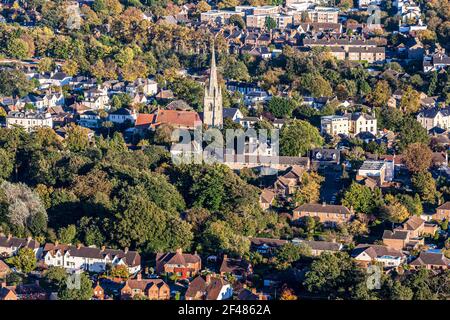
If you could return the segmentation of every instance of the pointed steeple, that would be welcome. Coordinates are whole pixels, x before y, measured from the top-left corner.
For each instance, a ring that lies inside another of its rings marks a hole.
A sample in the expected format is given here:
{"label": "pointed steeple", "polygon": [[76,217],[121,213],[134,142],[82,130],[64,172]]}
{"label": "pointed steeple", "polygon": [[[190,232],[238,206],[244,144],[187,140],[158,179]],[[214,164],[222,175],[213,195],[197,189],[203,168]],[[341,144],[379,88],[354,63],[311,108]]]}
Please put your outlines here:
{"label": "pointed steeple", "polygon": [[222,127],[223,123],[223,117],[222,96],[221,89],[218,82],[216,62],[215,53],[214,43],[214,39],[212,39],[211,44],[211,48],[212,54],[209,81],[209,85],[205,86],[205,90],[203,104],[204,109],[203,116],[203,122],[209,126],[218,127]]}
{"label": "pointed steeple", "polygon": [[216,65],[215,50],[214,37],[212,40],[211,49],[212,53],[211,62],[210,72],[209,85],[209,90],[210,94],[214,94],[214,90],[218,88],[217,72]]}

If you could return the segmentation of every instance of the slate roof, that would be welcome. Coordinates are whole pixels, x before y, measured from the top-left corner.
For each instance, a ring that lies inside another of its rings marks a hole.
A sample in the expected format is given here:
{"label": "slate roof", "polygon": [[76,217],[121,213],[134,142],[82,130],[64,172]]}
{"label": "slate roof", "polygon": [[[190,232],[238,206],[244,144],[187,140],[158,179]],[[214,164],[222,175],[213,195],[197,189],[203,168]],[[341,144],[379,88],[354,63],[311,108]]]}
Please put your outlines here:
{"label": "slate roof", "polygon": [[294,209],[294,211],[309,212],[331,213],[344,214],[351,214],[350,210],[344,206],[340,205],[336,205],[320,204],[311,203],[309,204],[304,204]]}
{"label": "slate roof", "polygon": [[382,245],[364,244],[358,244],[354,249],[351,254],[353,258],[357,256],[363,252],[365,252],[373,259],[377,258],[378,257],[384,256],[403,257],[403,253],[399,250],[394,249],[387,246]]}
{"label": "slate roof", "polygon": [[0,236],[0,247],[5,247],[9,248],[14,247],[18,248],[21,247],[25,247],[33,249],[38,249],[40,245],[39,244],[36,240],[32,239],[25,239],[21,238],[11,237]]}
{"label": "slate roof", "polygon": [[410,265],[417,266],[431,265],[436,266],[449,266],[450,264],[450,259],[446,258],[443,254],[439,253],[421,252],[418,258],[411,262]]}
{"label": "slate roof", "polygon": [[389,239],[406,240],[408,237],[408,231],[395,230],[394,232],[393,232],[389,230],[384,230],[382,238],[385,239]]}

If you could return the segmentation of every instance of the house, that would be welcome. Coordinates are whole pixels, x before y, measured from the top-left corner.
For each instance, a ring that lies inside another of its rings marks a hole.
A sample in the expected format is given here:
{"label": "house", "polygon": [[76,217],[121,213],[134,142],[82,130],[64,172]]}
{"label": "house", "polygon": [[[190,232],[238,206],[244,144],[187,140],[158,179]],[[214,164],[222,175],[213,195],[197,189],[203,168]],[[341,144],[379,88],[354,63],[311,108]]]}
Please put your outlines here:
{"label": "house", "polygon": [[410,263],[410,266],[415,269],[424,268],[434,270],[447,270],[450,266],[450,259],[446,258],[442,253],[438,253],[424,252],[422,251],[417,258]]}
{"label": "house", "polygon": [[121,124],[127,122],[134,125],[135,122],[137,118],[137,115],[135,111],[130,109],[122,107],[108,114],[108,120],[114,123]]}
{"label": "house", "polygon": [[420,239],[412,237],[409,231],[405,230],[395,229],[394,231],[386,230],[385,229],[382,237],[383,243],[387,246],[398,250],[409,249],[417,248],[419,245],[423,244],[423,239]]}
{"label": "house", "polygon": [[351,221],[354,217],[354,212],[346,207],[341,205],[328,205],[324,203],[322,204],[308,203],[310,204],[304,204],[294,209],[293,214],[293,219],[294,221],[306,216],[314,218],[317,217],[319,221],[329,225],[333,225]]}
{"label": "house", "polygon": [[381,245],[365,244],[359,244],[353,249],[351,254],[358,264],[367,267],[372,264],[377,263],[382,264],[384,268],[395,268],[401,265],[404,261],[405,257],[401,250],[392,248],[388,246]]}
{"label": "house", "polygon": [[259,203],[262,209],[265,210],[269,209],[274,201],[276,193],[273,191],[269,189],[265,188],[266,189],[263,189],[259,197]]}
{"label": "house", "polygon": [[311,164],[315,167],[323,167],[338,166],[340,163],[340,151],[336,149],[316,148],[310,151]]}
{"label": "house", "polygon": [[93,289],[93,298],[96,300],[104,300],[105,296],[105,294],[104,290],[98,281],[97,280],[96,284]]}
{"label": "house", "polygon": [[362,165],[358,170],[356,178],[357,180],[361,180],[368,177],[373,179],[378,182],[378,186],[382,186],[386,181],[392,181],[394,174],[394,167],[387,164],[386,161],[374,160],[365,160]]}
{"label": "house", "polygon": [[450,218],[450,201],[447,201],[447,202],[440,206],[436,209],[435,219],[439,221],[442,220],[446,219],[449,220]]}
{"label": "house", "polygon": [[150,300],[170,300],[170,289],[168,285],[161,279],[142,279],[142,278],[139,272],[136,279],[130,279],[126,281],[124,287],[120,290],[121,295],[121,299],[125,300],[134,298],[136,296],[142,296],[147,298]]}
{"label": "house", "polygon": [[409,232],[410,239],[411,238],[417,238],[423,235],[424,234],[425,224],[425,220],[422,219],[418,216],[412,216],[400,227],[395,229],[398,230],[404,230]]}
{"label": "house", "polygon": [[12,128],[16,126],[23,127],[26,131],[31,132],[35,129],[41,127],[46,127],[53,128],[53,122],[51,114],[47,112],[42,112],[20,111],[12,111],[7,114],[6,119],[6,124],[7,128]]}
{"label": "house", "polygon": [[18,300],[18,297],[15,291],[15,287],[14,286],[10,286],[8,287],[5,282],[1,282],[3,283],[0,283],[0,301],[11,301]]}
{"label": "house", "polygon": [[224,254],[220,268],[220,276],[224,276],[227,274],[231,274],[239,280],[245,279],[249,275],[253,273],[252,265],[248,262],[240,258],[231,258]]}
{"label": "house", "polygon": [[253,127],[256,123],[260,121],[260,118],[256,117],[243,117],[237,120],[239,121],[239,122],[244,129],[246,129],[253,128]]}
{"label": "house", "polygon": [[116,266],[125,265],[131,275],[141,270],[141,257],[137,251],[131,251],[126,248],[125,250],[108,249],[104,247],[100,248],[92,247],[85,247],[80,244],[76,246],[56,243],[46,243],[43,249],[43,263],[48,266],[53,266],[62,267],[69,270],[85,270],[91,272],[104,272],[108,265]]}
{"label": "house", "polygon": [[322,116],[321,119],[321,134],[327,134],[331,136],[336,136],[341,134],[344,135],[349,135],[350,130],[349,125],[349,121],[347,117],[345,116],[332,115],[330,116]]}
{"label": "house", "polygon": [[250,238],[249,239],[251,244],[250,249],[259,253],[263,255],[270,255],[276,252],[277,249],[284,245],[288,243],[288,240],[278,239],[266,238],[256,237],[252,237]]}
{"label": "house", "polygon": [[237,300],[246,300],[250,301],[263,300],[268,300],[269,298],[266,294],[260,293],[257,292],[254,288],[250,290],[251,289],[244,288],[238,295]]}
{"label": "house", "polygon": [[302,177],[305,171],[303,167],[295,165],[288,169],[287,173],[279,177],[274,184],[274,189],[277,194],[282,197],[287,197],[293,194],[298,186],[301,184]]}
{"label": "house", "polygon": [[101,126],[102,121],[100,116],[96,112],[92,111],[87,111],[82,114],[79,115],[78,125],[87,128],[93,129],[100,128]]}
{"label": "house", "polygon": [[356,135],[362,132],[369,132],[376,136],[377,134],[377,120],[374,116],[359,112],[349,114],[345,114],[349,121],[349,133]]}
{"label": "house", "polygon": [[442,109],[436,108],[427,109],[419,112],[416,118],[419,123],[428,131],[434,128],[441,128],[445,130],[450,130],[450,107]]}
{"label": "house", "polygon": [[30,237],[26,238],[27,239],[12,237],[10,234],[6,237],[0,235],[0,256],[7,257],[14,255],[22,248],[28,248],[32,249],[37,257],[39,257],[41,253],[40,246],[38,242]]}
{"label": "house", "polygon": [[223,108],[223,119],[229,118],[230,119],[234,122],[239,122],[239,119],[241,119],[244,117],[241,111],[237,108]]}
{"label": "house", "polygon": [[72,78],[72,77],[63,72],[57,72],[50,76],[50,85],[55,86],[61,87],[69,84]]}
{"label": "house", "polygon": [[304,244],[311,248],[311,252],[313,256],[319,256],[324,252],[334,253],[342,250],[343,247],[341,243],[325,241],[316,241],[312,240],[310,241],[298,239],[293,239],[292,242],[293,243],[297,245]]}
{"label": "house", "polygon": [[7,264],[2,260],[0,260],[0,279],[5,279],[8,274],[11,273],[11,270]]}
{"label": "house", "polygon": [[194,130],[196,127],[202,123],[200,117],[197,112],[188,110],[164,110],[160,109],[155,113],[155,117],[151,127],[154,129],[163,124],[169,125],[175,128],[190,130]]}
{"label": "house", "polygon": [[181,249],[177,249],[175,253],[157,253],[156,260],[156,272],[160,274],[163,273],[169,274],[173,274],[183,279],[192,277],[198,274],[201,269],[201,260],[200,256],[196,253],[190,254],[183,253]]}
{"label": "house", "polygon": [[205,276],[198,276],[190,282],[189,286],[185,294],[185,300],[224,300],[232,298],[233,294],[233,289],[230,283],[229,283],[220,277],[209,274]]}

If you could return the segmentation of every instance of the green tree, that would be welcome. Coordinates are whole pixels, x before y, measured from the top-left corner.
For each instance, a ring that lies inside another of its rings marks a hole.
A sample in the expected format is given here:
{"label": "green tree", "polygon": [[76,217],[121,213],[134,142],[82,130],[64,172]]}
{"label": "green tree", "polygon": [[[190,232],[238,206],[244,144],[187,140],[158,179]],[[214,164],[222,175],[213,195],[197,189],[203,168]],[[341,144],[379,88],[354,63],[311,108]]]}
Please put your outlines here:
{"label": "green tree", "polygon": [[436,183],[431,173],[428,172],[424,173],[418,173],[414,175],[411,179],[414,190],[421,196],[422,200],[430,203],[434,204],[436,200]]}
{"label": "green tree", "polygon": [[58,292],[58,300],[90,300],[93,295],[93,288],[92,283],[88,276],[84,273],[79,274],[75,274],[74,276],[80,276],[80,288],[74,288],[67,286],[68,280],[64,281],[60,288]]}
{"label": "green tree", "polygon": [[371,213],[375,205],[371,189],[367,187],[359,184],[353,181],[350,187],[344,194],[344,198],[342,200],[342,204],[350,208],[351,206],[357,212],[365,213],[366,214]]}
{"label": "green tree", "polygon": [[58,238],[61,243],[68,244],[72,244],[76,237],[77,231],[76,226],[74,225],[69,225],[69,226],[62,228],[61,227],[58,231]]}
{"label": "green tree", "polygon": [[320,146],[323,144],[323,139],[320,135],[319,131],[309,123],[305,121],[301,120],[292,120],[284,125],[281,130],[280,137],[280,150],[282,155],[289,156],[298,156],[305,155],[307,151]]}
{"label": "green tree", "polygon": [[291,99],[289,99],[281,97],[277,97],[275,96],[269,101],[268,105],[268,109],[275,117],[280,118],[284,118],[289,117],[292,115],[292,111],[296,108],[296,103]]}
{"label": "green tree", "polygon": [[12,256],[11,258],[7,259],[7,262],[12,265],[19,270],[24,273],[27,274],[34,270],[36,268],[37,264],[37,260],[35,254],[33,250],[29,248],[21,248],[16,255]]}
{"label": "green tree", "polygon": [[276,28],[277,27],[277,23],[276,23],[275,19],[269,16],[267,16],[265,20],[265,27],[267,30],[271,30]]}

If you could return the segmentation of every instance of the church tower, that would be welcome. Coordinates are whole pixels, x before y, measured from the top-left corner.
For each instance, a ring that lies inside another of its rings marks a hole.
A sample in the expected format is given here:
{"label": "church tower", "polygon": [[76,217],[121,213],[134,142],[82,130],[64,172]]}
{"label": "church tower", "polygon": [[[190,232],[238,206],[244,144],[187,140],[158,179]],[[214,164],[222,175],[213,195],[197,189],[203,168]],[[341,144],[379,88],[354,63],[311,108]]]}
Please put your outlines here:
{"label": "church tower", "polygon": [[210,72],[209,83],[205,86],[204,99],[203,123],[209,126],[222,128],[223,124],[223,115],[222,96],[221,89],[218,82],[215,56],[214,41],[212,47],[212,55]]}

